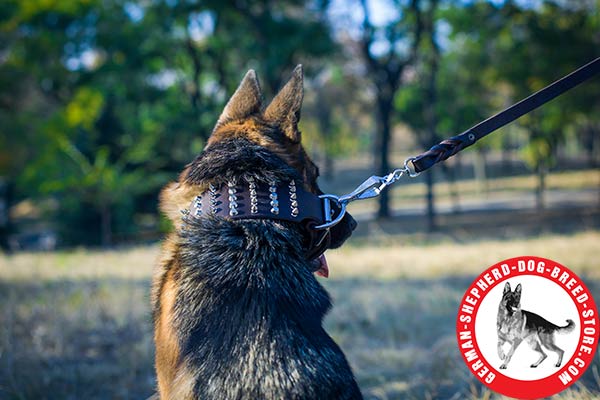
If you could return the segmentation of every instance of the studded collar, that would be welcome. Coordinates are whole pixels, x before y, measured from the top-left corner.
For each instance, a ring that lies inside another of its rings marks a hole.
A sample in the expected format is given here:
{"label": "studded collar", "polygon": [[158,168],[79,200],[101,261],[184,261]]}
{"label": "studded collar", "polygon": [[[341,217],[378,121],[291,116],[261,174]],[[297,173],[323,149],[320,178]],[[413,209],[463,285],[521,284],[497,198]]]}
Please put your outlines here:
{"label": "studded collar", "polygon": [[275,219],[303,223],[310,221],[316,224],[322,224],[325,220],[323,203],[319,196],[305,190],[293,180],[287,182],[283,182],[278,185],[274,182],[267,184],[252,181],[242,183],[230,182],[219,187],[210,184],[209,190],[196,196],[184,213],[197,217],[211,215],[233,219]]}
{"label": "studded collar", "polygon": [[[252,181],[246,182],[229,182],[220,186],[210,185],[208,190],[196,196],[192,201],[188,209],[181,210],[185,218],[189,216],[199,218],[211,215],[234,220],[245,219],[268,219],[295,222],[305,228],[307,258],[311,260],[317,258],[328,248],[330,241],[329,230],[315,230],[314,227],[331,220],[331,216],[325,218],[326,208],[323,201],[319,196],[307,191],[293,180],[278,183],[274,182],[266,183]],[[328,213],[332,213],[336,210],[330,209]]]}

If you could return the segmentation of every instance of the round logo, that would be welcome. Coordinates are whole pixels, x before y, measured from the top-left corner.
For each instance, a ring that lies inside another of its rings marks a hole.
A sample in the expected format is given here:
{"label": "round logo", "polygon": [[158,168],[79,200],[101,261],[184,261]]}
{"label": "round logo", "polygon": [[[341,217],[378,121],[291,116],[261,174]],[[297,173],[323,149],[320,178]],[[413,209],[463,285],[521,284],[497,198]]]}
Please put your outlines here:
{"label": "round logo", "polygon": [[554,261],[538,257],[523,256],[506,260],[492,266],[475,279],[466,292],[460,304],[457,319],[457,337],[459,349],[470,371],[485,385],[492,390],[507,396],[524,399],[535,399],[553,395],[565,389],[577,381],[592,362],[596,351],[599,334],[598,310],[588,289],[578,276],[564,266]]}

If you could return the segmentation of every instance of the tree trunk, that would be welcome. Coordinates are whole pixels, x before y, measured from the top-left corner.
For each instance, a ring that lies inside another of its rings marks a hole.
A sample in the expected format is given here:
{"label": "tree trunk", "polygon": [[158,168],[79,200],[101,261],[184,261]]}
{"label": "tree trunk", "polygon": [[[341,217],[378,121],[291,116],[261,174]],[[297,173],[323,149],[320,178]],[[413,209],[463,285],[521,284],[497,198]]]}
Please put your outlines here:
{"label": "tree trunk", "polygon": [[426,197],[427,209],[427,231],[432,232],[436,229],[436,225],[434,203],[434,188],[433,171],[429,170],[424,173],[427,189]]}
{"label": "tree trunk", "polygon": [[[427,58],[427,79],[425,89],[425,93],[426,103],[423,111],[427,134],[428,146],[429,147],[437,142],[437,113],[436,109],[437,99],[437,80],[439,68],[439,62],[440,52],[436,37],[434,18],[434,13],[437,8],[438,1],[432,1],[431,8],[427,14],[427,28],[428,40],[431,48]],[[426,175],[427,193],[426,197],[427,203],[427,228],[429,232],[435,231],[436,227],[434,203],[434,193],[433,189],[434,181],[432,172],[430,171]]]}
{"label": "tree trunk", "polygon": [[591,168],[598,168],[600,165],[599,158],[600,152],[600,129],[597,124],[591,124],[590,126],[591,142],[588,148],[589,153],[589,164]]}
{"label": "tree trunk", "polygon": [[112,214],[110,204],[104,202],[101,207],[101,242],[103,247],[110,247],[112,244]]}
{"label": "tree trunk", "polygon": [[446,163],[441,163],[442,169],[447,179],[449,185],[449,189],[452,207],[452,211],[455,215],[460,212],[460,200],[459,193],[457,189],[456,180],[456,174],[457,166],[452,167],[445,164]]}
{"label": "tree trunk", "polygon": [[478,184],[478,192],[483,193],[487,192],[487,183],[486,162],[485,155],[483,151],[478,148],[474,155],[474,172],[475,178]]}
{"label": "tree trunk", "polygon": [[540,211],[544,210],[545,206],[545,199],[546,177],[547,173],[546,168],[544,162],[540,162],[536,169],[537,174],[538,182],[535,193],[536,203],[536,210]]}
{"label": "tree trunk", "polygon": [[7,181],[0,180],[0,249],[4,250],[8,254],[11,250],[9,240],[9,235],[11,231],[11,223],[9,210],[12,203],[12,185],[10,181],[6,180]]}
{"label": "tree trunk", "polygon": [[[379,176],[384,176],[390,172],[390,163],[389,159],[391,132],[391,114],[392,100],[382,99],[378,102],[379,106],[379,118],[377,122],[377,134],[378,140],[376,146],[376,158],[379,162],[378,169]],[[380,219],[388,218],[390,215],[390,193],[389,189],[381,192],[379,199],[379,208],[377,214],[377,218]]]}
{"label": "tree trunk", "polygon": [[506,140],[502,142],[501,155],[501,166],[502,174],[506,176],[510,175],[512,166],[511,167],[510,154],[510,150],[509,145],[507,140]]}
{"label": "tree trunk", "polygon": [[[323,155],[324,169],[323,175],[325,179],[332,179],[334,174],[334,161],[331,147],[332,123],[332,111],[329,105],[324,104],[317,108],[316,116],[319,127],[320,133],[324,141]],[[324,97],[322,91],[320,94]]]}
{"label": "tree trunk", "polygon": [[334,165],[334,160],[331,154],[326,150],[324,156],[324,171],[323,175],[325,179],[329,180],[333,180],[335,170]]}

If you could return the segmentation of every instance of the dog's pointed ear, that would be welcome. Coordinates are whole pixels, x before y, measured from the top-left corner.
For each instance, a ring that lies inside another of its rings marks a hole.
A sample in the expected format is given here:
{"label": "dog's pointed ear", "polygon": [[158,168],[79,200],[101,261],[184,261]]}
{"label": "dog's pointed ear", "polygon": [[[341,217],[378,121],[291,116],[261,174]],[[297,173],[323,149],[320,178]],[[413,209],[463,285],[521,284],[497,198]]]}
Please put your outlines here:
{"label": "dog's pointed ear", "polygon": [[517,300],[517,302],[520,302],[522,288],[521,284],[518,284],[516,288],[515,287],[515,292],[514,292],[516,296]]}
{"label": "dog's pointed ear", "polygon": [[511,287],[509,282],[506,282],[505,286],[504,287],[503,295],[504,295],[510,292],[511,291]]}
{"label": "dog's pointed ear", "polygon": [[230,121],[241,119],[245,118],[260,111],[262,103],[262,95],[259,83],[255,71],[251,68],[246,74],[238,87],[226,105],[215,126],[215,130],[220,126]]}
{"label": "dog's pointed ear", "polygon": [[303,70],[302,65],[298,65],[294,70],[290,79],[275,97],[265,111],[264,115],[266,120],[279,126],[279,127],[288,138],[294,142],[300,142],[300,133],[298,129],[303,98]]}

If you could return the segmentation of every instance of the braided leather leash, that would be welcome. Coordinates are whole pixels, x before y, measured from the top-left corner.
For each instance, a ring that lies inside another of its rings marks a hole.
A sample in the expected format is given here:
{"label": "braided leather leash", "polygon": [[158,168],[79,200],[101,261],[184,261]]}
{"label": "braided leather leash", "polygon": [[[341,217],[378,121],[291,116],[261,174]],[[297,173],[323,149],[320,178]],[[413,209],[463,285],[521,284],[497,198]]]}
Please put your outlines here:
{"label": "braided leather leash", "polygon": [[395,170],[385,176],[371,176],[360,185],[352,192],[346,195],[340,196],[329,194],[320,196],[326,201],[335,203],[340,211],[331,221],[316,227],[318,229],[326,229],[338,223],[343,218],[347,204],[353,201],[371,198],[379,195],[383,189],[394,183],[405,174],[414,177],[438,163],[447,159],[491,133],[539,107],[594,76],[600,72],[600,56],[594,60],[566,76],[556,81],[526,98],[491,117],[477,124],[459,135],[449,138],[435,145],[425,152],[417,156],[408,158],[404,163],[403,167]]}
{"label": "braided leather leash", "polygon": [[418,173],[426,170],[438,163],[447,159],[462,150],[472,145],[480,139],[548,102],[592,77],[600,72],[600,57],[558,80],[526,98],[491,117],[481,122],[464,132],[458,135],[445,140],[413,159],[414,171]]}

